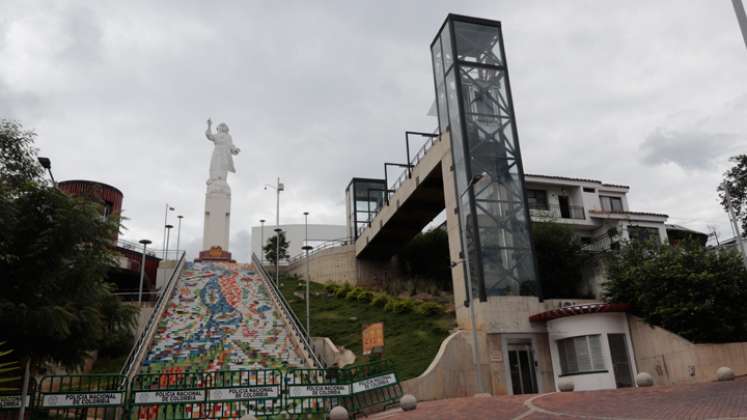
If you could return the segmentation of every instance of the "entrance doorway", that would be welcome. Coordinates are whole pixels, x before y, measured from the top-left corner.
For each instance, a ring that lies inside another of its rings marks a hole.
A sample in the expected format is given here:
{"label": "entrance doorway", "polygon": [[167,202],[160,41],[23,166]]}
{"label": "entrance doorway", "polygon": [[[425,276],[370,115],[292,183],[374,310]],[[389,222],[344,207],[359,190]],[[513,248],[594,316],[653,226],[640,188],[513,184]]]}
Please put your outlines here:
{"label": "entrance doorway", "polygon": [[513,393],[514,395],[523,394],[537,393],[538,391],[535,369],[535,363],[531,343],[508,343],[508,354],[510,371]]}
{"label": "entrance doorway", "polygon": [[633,383],[629,357],[625,334],[607,334],[608,339],[612,363],[617,388],[632,387]]}
{"label": "entrance doorway", "polygon": [[561,218],[571,218],[570,210],[569,197],[567,196],[558,196],[560,215]]}

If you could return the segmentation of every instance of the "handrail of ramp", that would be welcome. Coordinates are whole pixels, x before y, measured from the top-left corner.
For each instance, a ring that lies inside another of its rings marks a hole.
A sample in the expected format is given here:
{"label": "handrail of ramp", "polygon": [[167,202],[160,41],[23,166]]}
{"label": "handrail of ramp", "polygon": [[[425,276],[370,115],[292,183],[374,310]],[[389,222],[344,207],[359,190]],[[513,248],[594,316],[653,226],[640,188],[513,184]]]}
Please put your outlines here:
{"label": "handrail of ramp", "polygon": [[183,251],[167,283],[155,304],[154,309],[149,318],[138,339],[133,346],[119,374],[124,375],[125,381],[129,381],[137,372],[148,346],[155,332],[157,325],[165,306],[168,302],[176,284],[184,263],[186,252]]}
{"label": "handrail of ramp", "polygon": [[273,300],[275,301],[277,307],[285,314],[292,332],[295,334],[299,344],[301,345],[309,360],[316,368],[323,368],[324,366],[315,353],[307,332],[298,318],[280,291],[278,287],[267,272],[256,254],[252,252],[252,261],[263,279],[269,286]]}

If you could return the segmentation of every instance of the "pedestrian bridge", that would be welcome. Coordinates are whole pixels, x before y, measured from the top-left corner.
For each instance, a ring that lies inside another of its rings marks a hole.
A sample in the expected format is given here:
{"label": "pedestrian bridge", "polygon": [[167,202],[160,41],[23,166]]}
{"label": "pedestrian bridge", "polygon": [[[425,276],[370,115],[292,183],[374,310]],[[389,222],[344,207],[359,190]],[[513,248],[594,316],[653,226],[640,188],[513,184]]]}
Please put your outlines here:
{"label": "pedestrian bridge", "polygon": [[400,178],[395,181],[391,190],[388,185],[382,205],[376,210],[367,227],[360,229],[355,244],[355,253],[357,258],[378,259],[387,259],[393,256],[410,240],[419,233],[445,208],[445,188],[453,192],[453,177],[451,165],[451,156],[448,132],[430,139],[410,162],[411,168],[406,169]]}

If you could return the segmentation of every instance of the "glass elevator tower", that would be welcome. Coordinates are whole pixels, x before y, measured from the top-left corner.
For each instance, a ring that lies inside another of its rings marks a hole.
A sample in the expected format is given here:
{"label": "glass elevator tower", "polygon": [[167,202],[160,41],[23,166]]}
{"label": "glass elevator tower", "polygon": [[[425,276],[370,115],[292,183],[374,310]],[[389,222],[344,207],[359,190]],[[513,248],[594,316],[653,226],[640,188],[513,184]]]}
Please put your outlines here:
{"label": "glass elevator tower", "polygon": [[528,207],[524,191],[524,177],[500,22],[450,14],[447,18],[431,46],[440,133],[449,132],[459,214],[463,253],[465,258],[469,258],[473,295],[484,301],[490,296],[523,295],[541,295],[536,277],[530,232]]}

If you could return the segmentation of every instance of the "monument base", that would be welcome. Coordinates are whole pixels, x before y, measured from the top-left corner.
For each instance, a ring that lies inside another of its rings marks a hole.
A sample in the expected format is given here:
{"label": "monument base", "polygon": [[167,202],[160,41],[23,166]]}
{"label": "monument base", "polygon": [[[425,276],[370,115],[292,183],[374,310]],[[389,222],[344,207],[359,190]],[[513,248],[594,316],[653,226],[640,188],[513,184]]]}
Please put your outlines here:
{"label": "monument base", "polygon": [[230,262],[235,263],[235,260],[232,259],[232,255],[229,251],[225,251],[219,246],[213,246],[208,250],[199,252],[199,257],[195,260],[196,262],[217,261]]}

